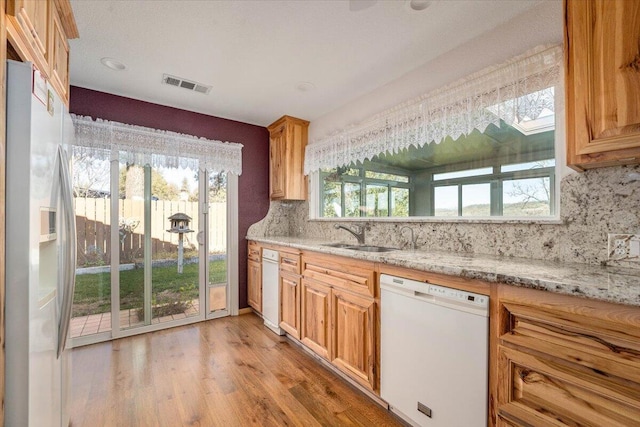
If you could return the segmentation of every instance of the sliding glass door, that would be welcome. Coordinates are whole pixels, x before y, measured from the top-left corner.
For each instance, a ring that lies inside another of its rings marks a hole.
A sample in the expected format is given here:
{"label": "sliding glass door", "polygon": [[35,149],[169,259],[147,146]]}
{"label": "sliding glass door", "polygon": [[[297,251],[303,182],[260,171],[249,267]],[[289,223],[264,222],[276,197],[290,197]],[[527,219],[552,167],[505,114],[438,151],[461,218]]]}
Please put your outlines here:
{"label": "sliding glass door", "polygon": [[227,214],[228,210],[227,197],[228,189],[226,173],[208,173],[202,172],[202,192],[207,194],[205,217],[206,255],[207,253],[206,271],[203,272],[206,278],[206,317],[211,318],[229,315],[229,284],[227,246],[228,248],[227,235]]}
{"label": "sliding glass door", "polygon": [[[72,328],[72,337],[77,345],[229,315],[229,282],[227,248],[228,186],[226,173],[211,173],[188,167],[160,167],[132,164],[118,158],[106,163],[111,186],[94,184],[82,192],[76,191],[76,218],[80,226],[78,259],[79,263]],[[86,159],[78,158],[78,164],[91,168]],[[98,162],[92,166],[105,168],[105,162]]]}

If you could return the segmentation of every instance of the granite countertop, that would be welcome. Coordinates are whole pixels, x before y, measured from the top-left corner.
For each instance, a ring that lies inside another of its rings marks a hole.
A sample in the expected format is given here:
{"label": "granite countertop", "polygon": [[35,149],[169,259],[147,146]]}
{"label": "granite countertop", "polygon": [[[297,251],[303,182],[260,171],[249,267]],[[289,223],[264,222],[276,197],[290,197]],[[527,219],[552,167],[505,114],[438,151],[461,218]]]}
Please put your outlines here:
{"label": "granite countertop", "polygon": [[629,305],[640,306],[640,270],[628,268],[600,266],[574,263],[571,264],[529,259],[503,257],[487,255],[434,251],[424,249],[412,250],[401,250],[379,253],[361,252],[322,245],[334,242],[311,239],[284,237],[248,237],[248,239],[263,243],[290,247],[366,260],[413,269],[513,285]]}

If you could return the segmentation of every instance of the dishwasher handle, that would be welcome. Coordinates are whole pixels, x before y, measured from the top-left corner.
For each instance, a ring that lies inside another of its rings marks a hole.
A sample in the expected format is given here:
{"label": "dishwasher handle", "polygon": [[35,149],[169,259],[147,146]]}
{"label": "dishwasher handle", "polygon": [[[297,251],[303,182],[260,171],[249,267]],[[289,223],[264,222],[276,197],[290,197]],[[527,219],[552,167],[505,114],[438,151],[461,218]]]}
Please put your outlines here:
{"label": "dishwasher handle", "polygon": [[408,287],[395,286],[391,284],[381,283],[380,286],[381,290],[385,290],[390,292],[408,297],[414,298],[430,302],[435,302],[435,296],[429,293],[428,294],[429,286],[428,282],[425,284],[426,292],[419,291]]}

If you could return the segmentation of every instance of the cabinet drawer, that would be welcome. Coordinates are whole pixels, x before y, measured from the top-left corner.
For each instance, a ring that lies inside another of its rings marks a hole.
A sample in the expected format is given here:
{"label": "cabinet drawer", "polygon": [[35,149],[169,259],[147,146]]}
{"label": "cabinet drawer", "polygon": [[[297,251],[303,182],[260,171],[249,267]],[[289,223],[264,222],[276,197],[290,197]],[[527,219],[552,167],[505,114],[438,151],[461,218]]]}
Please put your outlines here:
{"label": "cabinet drawer", "polygon": [[248,259],[257,262],[261,262],[261,247],[255,242],[249,242],[248,245]]}
{"label": "cabinet drawer", "polygon": [[291,253],[280,251],[280,271],[288,272],[290,273],[299,275],[301,272],[301,257],[299,253]]}
{"label": "cabinet drawer", "polygon": [[510,425],[630,426],[637,425],[640,418],[640,308],[609,303],[553,293],[500,285],[497,289],[498,300],[495,315],[496,350],[495,405],[492,414],[497,426]]}
{"label": "cabinet drawer", "polygon": [[616,322],[608,322],[603,319],[590,319],[578,314],[560,311],[548,311],[516,303],[504,302],[502,305],[508,316],[508,329],[499,337],[502,343],[511,345],[550,355],[565,362],[590,370],[631,380],[640,384],[640,341],[635,337],[630,336],[631,328]]}
{"label": "cabinet drawer", "polygon": [[345,289],[352,292],[373,297],[377,296],[374,268],[373,263],[364,262],[341,257],[320,255],[313,254],[302,257],[303,275],[330,285],[333,287]]}
{"label": "cabinet drawer", "polygon": [[640,415],[640,387],[621,379],[616,382],[596,372],[590,372],[544,355],[533,355],[499,345],[498,355],[500,372],[504,373],[498,388],[500,404],[497,409],[497,416],[507,425],[534,425],[625,426],[637,425]]}

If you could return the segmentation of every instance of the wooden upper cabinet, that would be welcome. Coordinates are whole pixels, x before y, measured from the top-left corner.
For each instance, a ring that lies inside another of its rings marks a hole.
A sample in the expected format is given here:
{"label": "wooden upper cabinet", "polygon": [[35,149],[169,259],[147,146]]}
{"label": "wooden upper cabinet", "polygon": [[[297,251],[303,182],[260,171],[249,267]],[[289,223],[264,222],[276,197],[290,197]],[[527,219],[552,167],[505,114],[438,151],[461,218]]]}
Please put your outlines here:
{"label": "wooden upper cabinet", "polygon": [[566,31],[565,36],[567,140],[567,163],[577,170],[610,165],[640,163],[640,0],[565,0],[565,13]]}
{"label": "wooden upper cabinet", "polygon": [[50,51],[49,62],[51,73],[50,78],[53,85],[61,97],[68,103],[69,93],[69,46],[60,19],[56,13],[51,21],[52,27],[49,52]]}
{"label": "wooden upper cabinet", "polygon": [[14,24],[8,26],[8,36],[11,42],[16,45],[17,50],[26,50],[31,57],[26,59],[31,60],[42,73],[46,76],[48,75],[48,61],[47,63],[49,45],[50,23],[50,11],[53,7],[51,0],[7,0],[6,12],[9,19],[9,23]]}
{"label": "wooden upper cabinet", "polygon": [[306,200],[308,191],[307,179],[303,172],[304,158],[304,153],[307,143],[308,121],[303,120],[288,116],[284,116],[268,127],[270,135],[270,200]]}

